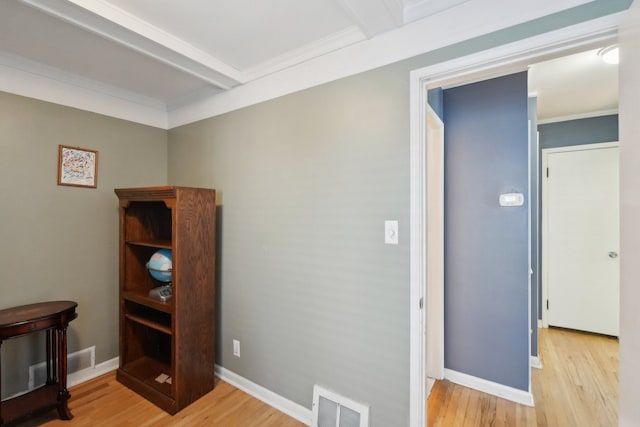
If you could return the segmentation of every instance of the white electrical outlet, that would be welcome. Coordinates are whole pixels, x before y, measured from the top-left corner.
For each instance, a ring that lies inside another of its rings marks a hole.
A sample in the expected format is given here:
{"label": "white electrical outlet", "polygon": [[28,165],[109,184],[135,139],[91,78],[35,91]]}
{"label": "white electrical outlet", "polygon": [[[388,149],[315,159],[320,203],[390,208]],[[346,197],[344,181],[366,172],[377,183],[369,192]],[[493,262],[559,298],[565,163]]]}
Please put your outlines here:
{"label": "white electrical outlet", "polygon": [[235,339],[233,339],[233,352],[234,356],[239,357],[240,357],[240,344],[239,340]]}

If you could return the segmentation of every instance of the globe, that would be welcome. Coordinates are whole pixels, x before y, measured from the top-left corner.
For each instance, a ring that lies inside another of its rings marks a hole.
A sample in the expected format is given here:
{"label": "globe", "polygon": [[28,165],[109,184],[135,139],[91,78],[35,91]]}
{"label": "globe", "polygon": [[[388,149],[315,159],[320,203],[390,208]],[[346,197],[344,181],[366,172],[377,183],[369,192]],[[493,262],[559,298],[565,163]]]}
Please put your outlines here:
{"label": "globe", "polygon": [[171,282],[172,278],[172,252],[168,249],[160,249],[153,254],[146,265],[147,268],[151,276],[155,279],[161,282]]}

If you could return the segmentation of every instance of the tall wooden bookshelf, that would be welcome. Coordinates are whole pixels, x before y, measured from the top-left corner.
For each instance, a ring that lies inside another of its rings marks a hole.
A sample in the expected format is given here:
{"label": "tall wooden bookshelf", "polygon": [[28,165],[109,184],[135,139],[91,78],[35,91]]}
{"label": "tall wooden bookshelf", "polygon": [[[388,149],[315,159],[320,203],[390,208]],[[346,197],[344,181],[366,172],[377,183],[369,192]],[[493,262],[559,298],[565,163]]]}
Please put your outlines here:
{"label": "tall wooden bookshelf", "polygon": [[[120,364],[116,376],[119,381],[169,413],[174,414],[214,388],[215,342],[215,239],[216,211],[215,190],[168,186],[158,187],[114,189],[119,201],[120,228],[119,321]],[[172,253],[172,297],[167,303],[150,298],[149,291],[157,285],[146,269],[146,264],[157,249],[170,249]]]}

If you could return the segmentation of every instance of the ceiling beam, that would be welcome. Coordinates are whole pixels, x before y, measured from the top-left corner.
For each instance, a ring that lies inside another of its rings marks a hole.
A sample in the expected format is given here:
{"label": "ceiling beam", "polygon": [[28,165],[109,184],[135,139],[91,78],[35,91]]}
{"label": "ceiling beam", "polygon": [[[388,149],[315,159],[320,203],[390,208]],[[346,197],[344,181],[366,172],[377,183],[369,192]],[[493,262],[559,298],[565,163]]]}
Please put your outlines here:
{"label": "ceiling beam", "polygon": [[156,27],[106,2],[100,2],[93,0],[20,0],[25,4],[53,16],[113,41],[189,74],[217,87],[226,90],[246,82],[246,78],[243,73],[203,51]]}
{"label": "ceiling beam", "polygon": [[404,9],[402,0],[337,0],[337,2],[367,37],[370,38],[403,25],[403,17]]}
{"label": "ceiling beam", "polygon": [[470,0],[415,0],[410,2],[404,9],[403,20],[404,24],[411,22],[427,17],[467,2]]}

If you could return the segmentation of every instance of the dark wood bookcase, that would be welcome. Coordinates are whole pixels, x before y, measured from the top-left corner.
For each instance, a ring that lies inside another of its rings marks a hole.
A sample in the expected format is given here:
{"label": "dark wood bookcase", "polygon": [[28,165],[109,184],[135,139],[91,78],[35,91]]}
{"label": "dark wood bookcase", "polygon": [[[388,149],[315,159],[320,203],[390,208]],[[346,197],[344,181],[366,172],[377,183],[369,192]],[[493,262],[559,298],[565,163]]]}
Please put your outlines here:
{"label": "dark wood bookcase", "polygon": [[[215,239],[216,212],[215,190],[181,187],[157,187],[114,189],[119,201],[120,228],[119,321],[119,349],[120,363],[116,379],[169,413],[174,414],[214,388],[215,346]],[[153,253],[162,248],[172,250],[172,298],[165,303],[148,297],[150,290],[157,285],[146,270],[146,264]]]}

